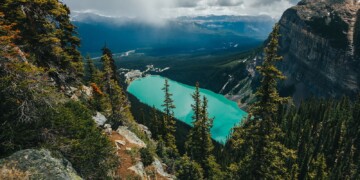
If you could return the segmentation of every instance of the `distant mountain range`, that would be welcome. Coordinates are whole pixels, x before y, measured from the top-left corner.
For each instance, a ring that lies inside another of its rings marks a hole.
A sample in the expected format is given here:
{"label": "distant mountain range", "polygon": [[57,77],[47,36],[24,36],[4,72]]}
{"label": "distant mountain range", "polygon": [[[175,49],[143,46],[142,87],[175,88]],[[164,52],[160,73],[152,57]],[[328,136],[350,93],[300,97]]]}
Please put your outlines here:
{"label": "distant mountain range", "polygon": [[89,53],[93,56],[97,56],[101,47],[106,43],[114,52],[118,53],[133,50],[141,51],[155,56],[162,55],[213,51],[237,51],[250,49],[259,45],[266,39],[276,20],[268,16],[216,16],[184,17],[180,17],[172,19],[166,19],[164,25],[157,25],[147,24],[132,18],[123,18],[107,17],[90,13],[72,13],[72,22],[78,27],[78,32],[82,42],[81,50],[83,54]]}

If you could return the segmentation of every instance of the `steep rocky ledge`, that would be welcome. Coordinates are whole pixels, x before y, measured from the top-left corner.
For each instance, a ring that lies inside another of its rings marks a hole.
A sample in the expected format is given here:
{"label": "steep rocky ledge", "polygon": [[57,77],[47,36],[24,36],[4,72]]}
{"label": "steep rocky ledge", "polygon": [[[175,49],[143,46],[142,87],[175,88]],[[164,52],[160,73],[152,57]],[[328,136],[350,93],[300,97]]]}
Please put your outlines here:
{"label": "steep rocky ledge", "polygon": [[[279,22],[281,36],[279,40],[280,47],[279,52],[284,58],[278,65],[279,68],[288,78],[280,84],[280,93],[284,96],[292,96],[297,104],[302,100],[311,97],[340,97],[344,95],[352,97],[356,96],[360,91],[360,0],[303,0],[293,7],[285,11]],[[238,102],[240,107],[247,109],[248,105],[254,100],[254,94],[261,78],[256,72],[255,67],[261,65],[263,58],[263,54],[258,52],[257,56],[246,58],[248,76],[244,79],[230,78],[226,85],[229,90],[226,94],[227,98]]]}
{"label": "steep rocky ledge", "polygon": [[360,18],[359,3],[352,0],[334,1],[336,0],[303,0],[297,5],[285,11],[280,21],[280,53],[284,57],[284,61],[278,65],[287,77],[287,79],[282,85],[284,91],[293,96],[296,101],[311,96],[318,96],[323,97],[347,95],[353,96],[359,92],[360,76],[360,61],[359,57],[360,53],[360,35]]}

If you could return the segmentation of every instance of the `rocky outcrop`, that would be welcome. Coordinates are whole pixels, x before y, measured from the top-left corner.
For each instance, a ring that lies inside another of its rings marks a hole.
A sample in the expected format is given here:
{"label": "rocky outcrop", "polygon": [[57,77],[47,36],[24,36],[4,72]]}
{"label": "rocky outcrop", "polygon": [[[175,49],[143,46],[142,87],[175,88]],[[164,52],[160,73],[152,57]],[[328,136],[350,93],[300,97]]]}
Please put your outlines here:
{"label": "rocky outcrop", "polygon": [[346,0],[314,0],[316,1],[303,0],[296,6],[285,11],[279,23],[281,36],[280,39],[280,53],[284,58],[283,62],[279,64],[280,69],[283,71],[287,78],[282,87],[292,95],[296,101],[311,96],[329,97],[340,96],[344,94],[352,96],[359,92],[360,77],[359,76],[360,59],[357,55],[359,42],[358,35],[359,28],[358,27],[358,13],[360,5],[354,1]]}
{"label": "rocky outcrop", "polygon": [[[284,57],[283,61],[278,64],[279,69],[283,72],[287,79],[280,83],[280,93],[284,96],[292,96],[296,103],[309,97],[340,97],[344,95],[352,97],[356,96],[360,91],[360,1],[356,0],[302,0],[298,5],[288,9],[284,13],[279,22],[281,35],[279,41],[280,48],[278,53]],[[243,79],[232,79],[238,83],[227,88],[231,89],[226,95],[227,98],[237,101],[240,107],[246,109],[250,103],[254,100],[254,92],[258,86],[261,79],[259,75],[255,71],[255,67],[261,64],[263,59],[263,54],[259,52],[255,58],[249,56],[246,61],[247,65],[247,77]]]}
{"label": "rocky outcrop", "polygon": [[17,152],[10,156],[4,159],[0,159],[0,179],[45,179],[62,180],[66,179],[77,180],[83,179],[75,173],[77,172],[72,167],[70,162],[63,158],[56,158],[51,155],[50,151],[44,149],[40,150],[29,149]]}
{"label": "rocky outcrop", "polygon": [[160,160],[155,157],[154,158],[154,163],[153,161],[152,165],[158,174],[165,179],[172,180],[172,179],[176,179],[177,178],[173,175],[169,174],[166,172],[165,171],[163,165],[160,161]]}
{"label": "rocky outcrop", "polygon": [[132,144],[136,145],[140,148],[145,148],[147,145],[134,133],[127,129],[129,128],[125,126],[120,126],[117,130],[116,132],[120,135],[123,136],[126,140]]}
{"label": "rocky outcrop", "polygon": [[139,162],[133,166],[129,168],[128,169],[132,171],[140,177],[142,177],[142,179],[146,179],[147,175],[145,171],[145,170],[144,166],[142,162]]}

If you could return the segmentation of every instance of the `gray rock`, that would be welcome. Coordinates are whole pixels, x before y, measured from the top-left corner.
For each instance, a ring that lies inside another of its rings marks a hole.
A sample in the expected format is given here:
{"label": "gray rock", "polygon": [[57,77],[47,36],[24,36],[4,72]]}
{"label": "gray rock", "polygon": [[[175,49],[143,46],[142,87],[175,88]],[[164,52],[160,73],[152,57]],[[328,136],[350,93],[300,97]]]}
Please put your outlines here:
{"label": "gray rock", "polygon": [[110,124],[105,124],[104,126],[104,130],[107,135],[111,135],[112,133],[112,128]]}
{"label": "gray rock", "polygon": [[50,151],[43,149],[39,150],[31,149],[19,151],[8,157],[0,160],[0,178],[8,176],[15,173],[17,174],[21,174],[21,177],[16,178],[23,179],[41,179],[64,180],[78,180],[82,179],[76,172],[73,168],[70,162],[63,158],[56,158],[51,155]]}
{"label": "gray rock", "polygon": [[148,127],[144,125],[140,124],[137,126],[146,134],[149,139],[153,138],[152,137],[152,134]]}
{"label": "gray rock", "polygon": [[99,112],[97,112],[96,116],[94,116],[92,117],[98,126],[103,126],[107,120],[107,119],[104,115]]}
{"label": "gray rock", "polygon": [[146,145],[139,137],[129,130],[128,131],[128,127],[124,126],[120,126],[117,131],[117,133],[118,133],[125,138],[126,138],[126,140],[132,144],[134,144],[141,148],[145,148],[146,146]]}
{"label": "gray rock", "polygon": [[172,180],[176,178],[174,175],[171,175],[165,172],[163,168],[163,166],[159,159],[158,160],[155,156],[154,159],[154,163],[153,161],[152,165],[155,169],[158,174],[169,180]]}
{"label": "gray rock", "polygon": [[148,176],[147,175],[145,171],[144,166],[142,162],[138,162],[137,164],[127,169],[134,171],[135,173],[135,174],[139,175],[142,179],[144,179]]}

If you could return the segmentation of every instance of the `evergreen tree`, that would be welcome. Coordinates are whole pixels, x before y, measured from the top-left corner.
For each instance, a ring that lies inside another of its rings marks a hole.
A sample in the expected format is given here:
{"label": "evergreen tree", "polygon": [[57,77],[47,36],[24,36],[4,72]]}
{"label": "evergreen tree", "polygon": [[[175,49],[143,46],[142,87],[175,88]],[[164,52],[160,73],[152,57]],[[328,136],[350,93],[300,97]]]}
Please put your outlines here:
{"label": "evergreen tree", "polygon": [[[204,160],[201,155],[202,153],[202,148],[199,141],[201,133],[201,112],[201,97],[199,87],[199,83],[196,83],[195,91],[192,95],[194,102],[191,106],[194,113],[192,117],[193,121],[192,123],[194,127],[192,129],[189,133],[187,140],[185,144],[186,150],[191,159],[195,160],[196,162],[200,162]],[[198,139],[194,139],[197,138],[198,136]]]}
{"label": "evergreen tree", "polygon": [[207,112],[208,106],[208,99],[204,96],[202,102],[200,98],[199,82],[198,84],[197,82],[195,91],[193,95],[192,95],[195,103],[192,106],[194,112],[193,119],[193,125],[194,127],[190,130],[188,138],[186,145],[187,154],[191,157],[191,159],[200,164],[204,171],[204,177],[208,179],[218,179],[221,175],[221,170],[220,166],[216,163],[216,159],[213,155],[213,150],[214,148],[211,137],[210,130],[213,124],[213,118],[209,118],[208,111]]}
{"label": "evergreen tree", "polygon": [[111,109],[110,118],[112,125],[116,125],[125,124],[130,125],[133,118],[130,111],[129,106],[129,104],[126,96],[125,93],[119,83],[115,78],[114,80],[112,64],[110,59],[106,53],[101,59],[103,63],[103,69],[102,76],[101,88],[103,91],[108,97]]}
{"label": "evergreen tree", "polygon": [[14,28],[19,30],[19,37],[15,42],[16,45],[21,45],[24,52],[31,54],[31,60],[37,63],[36,64],[47,68],[58,67],[61,71],[65,71],[69,75],[83,75],[83,66],[81,54],[77,49],[80,44],[80,40],[76,37],[75,26],[71,24],[69,15],[70,11],[68,7],[57,0],[38,1],[28,0],[3,0],[0,5],[0,11],[4,13],[5,17],[4,23],[8,25],[15,23]]}
{"label": "evergreen tree", "polygon": [[87,69],[87,79],[86,77],[87,82],[92,83],[96,83],[99,82],[95,80],[97,72],[98,72],[98,69],[96,68],[94,63],[90,56],[89,55],[86,57]]}
{"label": "evergreen tree", "polygon": [[161,106],[164,107],[164,113],[162,125],[163,125],[162,130],[162,137],[168,147],[172,150],[174,154],[177,154],[177,150],[175,142],[175,133],[176,129],[175,125],[176,123],[174,119],[174,114],[173,109],[175,109],[175,105],[173,104],[172,95],[169,90],[170,84],[169,86],[168,81],[166,78],[164,86],[162,89],[164,91],[165,95],[164,104]]}
{"label": "evergreen tree", "polygon": [[275,116],[278,112],[278,108],[280,104],[284,104],[289,101],[289,98],[280,97],[277,90],[277,86],[278,80],[282,80],[286,78],[276,67],[276,62],[281,61],[282,57],[278,55],[278,47],[279,29],[279,25],[275,25],[274,29],[270,36],[270,40],[265,50],[265,57],[262,66],[257,67],[258,72],[260,73],[262,77],[261,84],[256,93],[257,100],[251,108],[250,112],[254,120],[262,120],[264,127],[263,131],[268,131],[275,121]]}
{"label": "evergreen tree", "polygon": [[112,51],[106,46],[106,43],[105,46],[101,49],[102,51],[103,56],[104,56],[106,55],[109,59],[109,63],[110,63],[109,65],[112,71],[112,73],[111,78],[119,82],[120,83],[119,75],[117,73],[117,67],[115,63],[115,61],[113,57]]}
{"label": "evergreen tree", "polygon": [[157,112],[157,110],[154,105],[152,108],[151,116],[152,116],[151,122],[148,123],[150,126],[153,137],[154,138],[158,140],[159,139],[161,138],[159,136],[160,132],[160,128],[163,127],[161,119],[161,116],[160,118]]}
{"label": "evergreen tree", "polygon": [[296,169],[293,165],[296,159],[295,152],[282,144],[281,140],[283,139],[284,135],[277,122],[277,118],[279,107],[279,105],[284,104],[289,99],[280,97],[277,91],[277,80],[285,78],[279,70],[275,67],[275,63],[281,60],[283,58],[277,55],[278,47],[279,27],[277,24],[271,34],[269,42],[265,50],[265,57],[262,66],[256,68],[262,76],[261,84],[256,93],[257,100],[251,108],[250,111],[249,118],[247,121],[247,129],[240,128],[239,130],[246,130],[243,133],[249,130],[251,134],[246,134],[242,135],[244,139],[235,139],[243,146],[247,146],[238,165],[239,176],[243,178],[255,179],[259,178],[270,179],[288,179],[297,176],[292,172]]}
{"label": "evergreen tree", "polygon": [[176,175],[178,179],[183,180],[192,180],[197,179],[195,180],[200,180],[204,179],[203,175],[203,171],[200,165],[194,161],[193,161],[186,155],[184,155],[181,159],[176,162]]}
{"label": "evergreen tree", "polygon": [[21,54],[19,54],[20,50],[14,43],[15,41],[18,37],[19,32],[12,29],[15,25],[14,23],[7,25],[3,22],[5,22],[5,16],[1,11],[0,14],[0,57],[2,62],[6,60],[10,60],[14,59],[18,56],[21,56]]}

